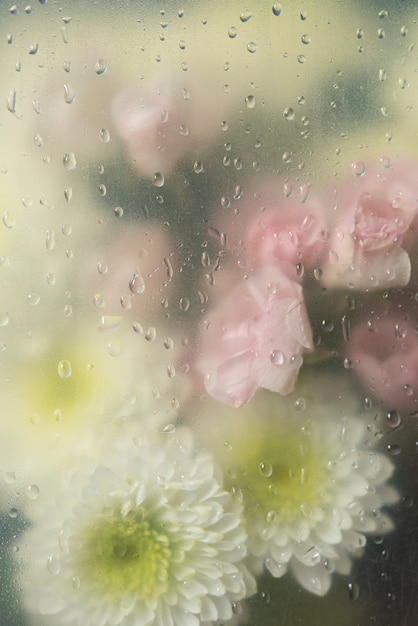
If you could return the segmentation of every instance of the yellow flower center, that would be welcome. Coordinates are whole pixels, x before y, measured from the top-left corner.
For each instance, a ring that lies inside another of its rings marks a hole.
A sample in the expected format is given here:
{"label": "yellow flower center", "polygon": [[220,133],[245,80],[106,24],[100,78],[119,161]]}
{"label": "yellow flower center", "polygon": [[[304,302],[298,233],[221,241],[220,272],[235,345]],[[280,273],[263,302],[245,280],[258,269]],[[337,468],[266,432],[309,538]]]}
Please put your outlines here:
{"label": "yellow flower center", "polygon": [[130,511],[125,517],[119,512],[108,517],[104,517],[94,526],[87,530],[87,538],[80,552],[82,559],[80,566],[87,584],[92,585],[102,593],[108,594],[115,598],[120,598],[133,593],[142,599],[157,598],[167,590],[169,582],[171,551],[169,538],[138,511]]}

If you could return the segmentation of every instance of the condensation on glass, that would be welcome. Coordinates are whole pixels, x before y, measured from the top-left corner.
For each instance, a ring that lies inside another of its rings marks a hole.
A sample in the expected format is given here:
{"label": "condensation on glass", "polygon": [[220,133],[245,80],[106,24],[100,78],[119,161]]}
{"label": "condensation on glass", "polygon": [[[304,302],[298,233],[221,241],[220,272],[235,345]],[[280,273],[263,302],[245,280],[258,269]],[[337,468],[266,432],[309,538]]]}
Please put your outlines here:
{"label": "condensation on glass", "polygon": [[417,24],[415,2],[334,2],[103,1],[37,0],[0,4],[0,428],[0,622],[13,626],[82,626],[341,625],[411,626],[417,622],[416,451],[418,400],[417,292],[418,282]]}

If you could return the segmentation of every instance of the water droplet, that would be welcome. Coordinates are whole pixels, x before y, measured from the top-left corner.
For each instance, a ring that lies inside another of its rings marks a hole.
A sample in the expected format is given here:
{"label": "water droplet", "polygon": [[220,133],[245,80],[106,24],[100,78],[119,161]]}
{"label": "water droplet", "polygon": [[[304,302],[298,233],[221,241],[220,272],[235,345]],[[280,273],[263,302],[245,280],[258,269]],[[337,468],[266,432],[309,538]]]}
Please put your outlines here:
{"label": "water droplet", "polygon": [[38,134],[36,134],[33,139],[35,146],[40,147],[42,147],[44,143],[43,140],[42,136]]}
{"label": "water droplet", "polygon": [[17,518],[18,514],[18,510],[15,508],[11,508],[8,513],[9,517],[13,519]]}
{"label": "water droplet", "polygon": [[77,164],[76,162],[76,158],[74,152],[68,152],[70,153],[65,153],[63,157],[63,163],[64,167],[67,171],[71,171],[76,169]]}
{"label": "water droplet", "polygon": [[405,384],[404,386],[403,384],[403,389],[406,394],[408,397],[412,397],[414,395],[414,391],[410,384]]}
{"label": "water droplet", "polygon": [[388,453],[393,456],[398,456],[401,452],[401,448],[399,445],[395,444],[388,444],[386,448]]}
{"label": "water droplet", "polygon": [[100,129],[99,134],[100,141],[103,143],[108,143],[110,140],[110,135],[109,131],[105,128],[101,128],[103,129]]}
{"label": "water droplet", "polygon": [[32,484],[27,487],[27,491],[26,493],[27,497],[33,500],[35,500],[39,497],[40,491],[39,486],[35,484]]}
{"label": "water droplet", "polygon": [[99,193],[102,197],[106,196],[107,190],[106,186],[103,184],[99,184],[98,189]]}
{"label": "water droplet", "polygon": [[229,28],[228,32],[228,36],[232,39],[237,37],[238,33],[237,28],[233,26]]}
{"label": "water droplet", "polygon": [[119,218],[123,217],[124,211],[122,207],[118,206],[114,208],[114,212],[115,216]]}
{"label": "water droplet", "polygon": [[107,348],[109,355],[115,357],[119,356],[122,352],[122,345],[121,341],[117,340],[115,340],[108,343]]}
{"label": "water droplet", "polygon": [[282,6],[280,2],[274,2],[272,6],[272,11],[275,16],[277,16],[281,15],[283,8],[282,10]]}
{"label": "water droplet", "polygon": [[142,294],[145,290],[145,284],[144,280],[142,276],[139,272],[135,272],[129,282],[129,290],[134,294]]}
{"label": "water droplet", "polygon": [[98,59],[98,60],[95,64],[95,70],[96,74],[100,75],[104,74],[107,70],[107,62],[103,59]]}
{"label": "water droplet", "polygon": [[270,357],[270,361],[275,365],[279,366],[284,364],[285,360],[284,353],[279,350],[275,350],[271,352]]}
{"label": "water droplet", "polygon": [[6,104],[8,111],[12,113],[16,113],[16,91],[12,90],[13,91],[10,91],[6,99]]}
{"label": "water droplet", "polygon": [[257,47],[256,43],[252,42],[249,42],[247,45],[247,51],[253,54],[254,53],[257,51]]}
{"label": "water droplet", "polygon": [[348,583],[348,591],[349,599],[353,601],[357,600],[359,596],[359,586],[358,584],[354,582],[355,583]]}
{"label": "water droplet", "polygon": [[64,101],[68,104],[72,104],[75,99],[75,93],[72,86],[71,85],[66,83],[65,85],[64,83]]}
{"label": "water droplet", "polygon": [[241,12],[240,17],[241,22],[245,23],[249,21],[252,17],[252,15],[251,11],[247,10]]}
{"label": "water droplet", "polygon": [[187,312],[190,306],[190,300],[186,297],[182,297],[179,301],[179,307],[181,311],[186,312]]}
{"label": "water droplet", "polygon": [[157,172],[153,175],[152,180],[152,182],[154,186],[159,188],[163,186],[164,184],[164,177],[162,173],[158,172]]}
{"label": "water droplet", "polygon": [[51,575],[55,575],[59,574],[60,570],[60,563],[59,559],[55,554],[48,556],[46,566],[48,571]]}
{"label": "water droplet", "polygon": [[310,35],[306,34],[304,34],[303,36],[302,34],[301,40],[303,44],[307,45],[311,43],[311,39]]}
{"label": "water droplet", "polygon": [[331,320],[327,320],[323,319],[321,323],[322,329],[326,332],[332,332],[334,329],[334,322]]}
{"label": "water droplet", "polygon": [[98,329],[100,333],[112,332],[118,329],[122,322],[122,317],[114,315],[105,315],[101,316]]}
{"label": "water droplet", "polygon": [[231,494],[232,498],[235,502],[242,503],[244,499],[244,496],[241,488],[237,485],[232,485],[231,490]]}
{"label": "water droplet", "polygon": [[198,174],[203,173],[204,169],[203,163],[200,161],[196,161],[194,164],[193,169],[196,174]]}
{"label": "water droplet", "polygon": [[70,361],[66,360],[61,360],[58,364],[57,371],[58,369],[58,374],[60,378],[65,379],[69,378],[72,374],[72,366]]}
{"label": "water droplet", "polygon": [[351,168],[354,175],[358,177],[363,176],[366,170],[366,167],[363,161],[356,161],[351,164]]}
{"label": "water droplet", "polygon": [[229,208],[230,206],[230,200],[228,196],[227,195],[223,195],[221,198],[221,207],[225,209]]}
{"label": "water droplet", "polygon": [[146,341],[151,342],[152,342],[156,339],[157,335],[155,327],[150,326],[148,329],[145,333],[144,338],[145,336]]}
{"label": "water droplet", "polygon": [[259,470],[260,474],[266,477],[270,477],[273,473],[273,468],[271,464],[272,463],[265,462],[261,462],[259,465]]}
{"label": "water droplet", "polygon": [[38,53],[39,49],[39,44],[37,43],[32,43],[29,47],[29,54],[31,55],[35,55]]}
{"label": "water droplet", "polygon": [[291,121],[295,119],[295,114],[293,108],[289,107],[284,110],[283,114],[286,120]]}
{"label": "water droplet", "polygon": [[184,40],[180,40],[179,42],[179,46],[181,50],[185,50],[186,48],[186,42]]}
{"label": "water droplet", "polygon": [[255,101],[255,96],[251,95],[248,95],[245,99],[246,105],[248,109],[254,109],[255,107],[256,99]]}
{"label": "water droplet", "polygon": [[2,221],[5,227],[9,229],[10,229],[14,228],[16,224],[15,220],[13,216],[10,212],[6,211],[3,214]]}
{"label": "water droplet", "polygon": [[9,314],[7,312],[3,311],[4,312],[0,312],[0,327],[4,327],[8,325],[10,320]]}
{"label": "water droplet", "polygon": [[398,428],[401,424],[401,417],[397,410],[391,410],[386,414],[387,422],[388,426],[392,429],[394,429]]}
{"label": "water droplet", "polygon": [[301,54],[297,56],[297,60],[300,64],[304,64],[306,62],[306,58],[305,55]]}

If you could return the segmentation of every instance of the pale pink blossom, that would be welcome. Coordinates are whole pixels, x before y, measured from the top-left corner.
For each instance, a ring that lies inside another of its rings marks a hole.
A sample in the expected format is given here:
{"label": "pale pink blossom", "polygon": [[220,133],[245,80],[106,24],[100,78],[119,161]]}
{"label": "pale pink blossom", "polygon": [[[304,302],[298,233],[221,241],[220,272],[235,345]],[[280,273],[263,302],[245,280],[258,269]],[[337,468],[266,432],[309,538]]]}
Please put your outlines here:
{"label": "pale pink blossom", "polygon": [[188,88],[174,82],[166,81],[143,90],[139,89],[123,92],[114,100],[112,108],[113,122],[117,132],[124,142],[133,166],[140,175],[153,177],[156,173],[165,175],[169,173],[178,161],[188,152],[202,148],[214,138],[220,130],[224,112],[226,107],[216,99],[212,92],[201,85],[193,85]]}
{"label": "pale pink blossom", "polygon": [[287,396],[294,388],[303,359],[302,353],[313,348],[311,329],[300,284],[290,279],[278,268],[270,266],[264,268],[241,283],[209,313],[205,327],[202,333],[198,368],[203,375],[206,389],[211,396],[224,403],[237,407],[249,401],[258,389],[263,388]]}
{"label": "pale pink blossom", "polygon": [[418,165],[415,161],[395,160],[391,163],[387,158],[382,158],[378,164],[365,165],[356,163],[350,181],[336,191],[337,197],[336,208],[339,216],[330,240],[328,256],[323,265],[323,281],[327,287],[351,287],[357,289],[386,288],[407,285],[410,279],[411,265],[408,252],[414,237],[413,223],[417,215],[418,205]]}
{"label": "pale pink blossom", "polygon": [[129,310],[135,315],[140,311],[153,314],[162,311],[162,301],[168,298],[172,292],[174,271],[177,266],[177,256],[169,235],[161,224],[147,222],[135,226],[131,226],[112,238],[107,246],[93,260],[96,266],[94,283],[89,287],[94,291],[88,295],[93,299],[93,304],[107,315],[116,315]]}
{"label": "pale pink blossom", "polygon": [[382,315],[375,314],[371,319],[367,318],[352,329],[350,338],[346,345],[346,353],[352,362],[352,367],[362,384],[366,393],[384,404],[388,410],[395,410],[399,412],[413,414],[418,412],[418,337],[414,323],[409,315],[396,317],[382,313]]}
{"label": "pale pink blossom", "polygon": [[245,268],[258,269],[267,265],[278,266],[292,279],[300,280],[306,271],[311,271],[319,266],[327,235],[327,228],[324,208],[318,196],[307,184],[292,184],[279,178],[268,177],[258,182],[236,188],[233,195],[226,196],[230,206],[213,218],[211,225],[217,232],[222,233],[226,248],[239,265]]}

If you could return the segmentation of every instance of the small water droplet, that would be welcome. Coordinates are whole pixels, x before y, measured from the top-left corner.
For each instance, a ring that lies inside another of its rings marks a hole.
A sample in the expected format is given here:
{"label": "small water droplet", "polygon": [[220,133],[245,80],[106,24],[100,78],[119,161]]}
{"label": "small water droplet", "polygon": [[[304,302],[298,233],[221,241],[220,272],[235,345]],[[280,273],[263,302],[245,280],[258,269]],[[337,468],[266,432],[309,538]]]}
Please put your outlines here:
{"label": "small water droplet", "polygon": [[96,74],[100,75],[104,74],[107,70],[107,63],[105,59],[98,59],[98,60],[95,64],[95,70]]}
{"label": "small water droplet", "polygon": [[134,294],[142,294],[145,290],[145,283],[143,278],[140,272],[135,272],[129,282],[129,290]]}
{"label": "small water droplet", "polygon": [[200,161],[196,161],[194,164],[193,169],[196,174],[198,174],[203,173],[204,169],[203,163]]}
{"label": "small water droplet", "polygon": [[363,161],[356,161],[351,164],[351,168],[354,175],[358,177],[363,176],[366,170],[366,167]]}
{"label": "small water droplet", "polygon": [[251,53],[252,54],[256,52],[257,50],[257,44],[254,42],[249,42],[247,45],[247,51]]}
{"label": "small water droplet", "polygon": [[156,339],[157,335],[157,333],[155,327],[151,326],[150,326],[147,331],[146,331],[144,336],[147,342],[152,342]]}
{"label": "small water droplet", "polygon": [[69,378],[72,374],[72,366],[70,361],[66,360],[61,360],[58,364],[57,371],[58,369],[58,374],[60,378],[65,379]]}
{"label": "small water droplet", "polygon": [[348,591],[349,599],[353,601],[357,600],[359,596],[359,586],[357,583],[353,582],[354,583],[348,583]]}
{"label": "small water droplet", "polygon": [[275,16],[277,16],[281,15],[283,9],[282,6],[280,2],[274,2],[272,6],[272,11]]}
{"label": "small water droplet", "polygon": [[300,64],[304,64],[306,62],[306,58],[305,55],[301,54],[297,56],[297,60]]}
{"label": "small water droplet", "polygon": [[398,428],[401,424],[401,417],[397,410],[391,410],[386,414],[387,422],[388,426],[392,429],[394,429]]}
{"label": "small water droplet", "polygon": [[64,101],[68,104],[72,104],[75,99],[75,93],[73,88],[70,84],[66,83],[65,85],[64,83]]}
{"label": "small water droplet", "polygon": [[295,118],[295,114],[293,108],[289,107],[284,110],[283,114],[286,120],[291,121],[293,121]]}
{"label": "small water droplet", "polygon": [[6,104],[8,111],[12,113],[16,113],[16,92],[17,91],[14,90],[10,91],[6,99]]}
{"label": "small water droplet", "polygon": [[114,212],[115,216],[119,218],[123,217],[124,211],[122,207],[118,206],[114,208]]}
{"label": "small water droplet", "polygon": [[40,491],[39,486],[35,484],[30,484],[27,488],[26,494],[29,499],[35,500],[39,497]]}
{"label": "small water droplet", "polygon": [[279,350],[275,350],[271,352],[270,357],[270,361],[275,365],[279,366],[284,364],[285,360],[284,353]]}
{"label": "small water droplet", "polygon": [[121,341],[117,340],[113,340],[115,341],[110,341],[107,346],[107,348],[109,355],[115,357],[119,356],[122,352],[122,345]]}
{"label": "small water droplet", "polygon": [[301,40],[303,44],[307,45],[311,43],[311,38],[309,34],[304,34],[303,36],[302,34]]}
{"label": "small water droplet", "polygon": [[182,312],[186,312],[189,310],[190,306],[190,300],[186,297],[182,297],[179,301],[179,307]]}
{"label": "small water droplet", "polygon": [[37,43],[32,43],[29,47],[29,54],[31,55],[35,55],[38,53],[39,49],[39,44]]}
{"label": "small water droplet", "polygon": [[15,508],[11,508],[8,513],[9,517],[13,519],[17,518],[18,514],[18,510]]}
{"label": "small water droplet", "polygon": [[63,157],[63,163],[64,167],[67,171],[71,171],[76,169],[77,164],[76,162],[76,158],[74,152],[68,152],[70,153],[65,153]]}
{"label": "small water droplet", "polygon": [[164,184],[164,177],[162,173],[158,172],[157,172],[153,175],[152,180],[152,182],[154,186],[159,188],[163,186]]}
{"label": "small water droplet", "polygon": [[273,468],[270,462],[261,462],[259,465],[259,470],[260,474],[266,477],[268,477],[272,476],[273,472]]}
{"label": "small water droplet", "polygon": [[401,446],[400,446],[396,444],[388,444],[386,448],[388,453],[393,456],[398,456],[401,452]]}
{"label": "small water droplet", "polygon": [[228,32],[228,36],[232,39],[236,38],[238,34],[238,31],[236,27],[233,26],[229,28]]}
{"label": "small water droplet", "polygon": [[[98,329],[102,333],[113,332],[119,328],[122,322],[122,317],[114,315],[105,315],[101,316]],[[97,295],[100,296],[100,294]]]}
{"label": "small water droplet", "polygon": [[110,135],[109,131],[105,128],[101,128],[103,129],[100,129],[99,134],[100,141],[103,143],[108,143],[110,140]]}
{"label": "small water droplet", "polygon": [[98,189],[99,193],[102,197],[106,196],[107,190],[106,186],[103,184],[99,184]]}
{"label": "small water droplet", "polygon": [[328,320],[324,319],[321,323],[322,329],[326,332],[332,332],[334,329],[334,323],[332,320]]}
{"label": "small water droplet", "polygon": [[9,314],[7,312],[3,311],[4,312],[0,312],[0,327],[4,327],[8,325],[10,320]]}
{"label": "small water droplet", "polygon": [[42,147],[44,143],[43,140],[42,136],[40,134],[36,134],[33,139],[35,146],[40,147]]}

